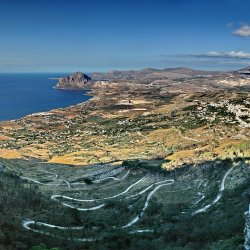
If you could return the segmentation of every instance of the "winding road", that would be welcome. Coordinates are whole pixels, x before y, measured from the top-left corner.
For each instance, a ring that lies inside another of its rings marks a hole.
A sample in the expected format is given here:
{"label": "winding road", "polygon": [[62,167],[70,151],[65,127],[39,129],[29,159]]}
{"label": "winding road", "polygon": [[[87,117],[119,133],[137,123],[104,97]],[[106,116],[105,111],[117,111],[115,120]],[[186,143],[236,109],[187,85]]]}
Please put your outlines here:
{"label": "winding road", "polygon": [[225,174],[222,180],[219,191],[215,199],[209,204],[197,210],[192,213],[193,216],[197,214],[202,213],[208,210],[211,206],[215,204],[221,199],[223,192],[225,189],[225,183],[226,179],[233,169],[237,164],[236,165],[231,167]]}
{"label": "winding road", "polygon": [[104,178],[97,180],[92,181],[95,183],[99,183],[100,182],[108,179],[112,179],[118,181],[124,180],[129,174],[130,172],[130,168],[125,175],[123,177],[119,178],[113,177],[114,176]]}
{"label": "winding road", "polygon": [[134,218],[124,226],[121,228],[125,228],[130,227],[136,223],[138,222],[145,212],[145,211],[149,205],[149,202],[152,197],[157,191],[159,189],[164,186],[166,186],[170,185],[174,183],[174,180],[173,182],[165,184],[161,184],[157,186],[151,191],[147,197],[146,201],[143,208],[142,209],[139,215]]}
{"label": "winding road", "polygon": [[166,180],[154,183],[141,191],[136,194],[126,197],[127,199],[135,197],[139,195],[141,195],[156,185],[166,182],[171,182],[171,183],[175,181],[172,179],[168,179],[170,180]]}
{"label": "winding road", "polygon": [[79,199],[67,196],[61,195],[55,195],[51,196],[51,200],[52,199],[56,201],[57,201],[58,197],[60,200],[61,198],[72,201],[83,202],[93,202],[98,201],[111,199],[116,198],[125,194],[131,189],[135,186],[139,184],[141,182],[145,180],[150,176],[148,175],[147,175],[143,177],[136,182],[131,185],[122,192],[115,195],[114,196],[106,197],[98,199]]}
{"label": "winding road", "polygon": [[[54,176],[52,178],[53,182],[51,183],[44,183],[35,179],[29,177],[21,176],[20,178],[24,180],[32,182],[36,184],[47,186],[52,186],[67,185],[69,189],[70,189],[72,185],[86,185],[86,183],[80,182],[76,182],[70,183],[70,182],[66,180],[58,179],[58,174],[49,171],[43,170],[38,170],[38,171],[51,174],[52,175]],[[93,183],[98,183],[107,179],[112,179],[118,181],[124,180],[129,174],[130,172],[130,168],[125,175],[123,177],[119,178],[118,178],[111,176],[102,179],[96,180],[94,180]],[[58,183],[52,183],[54,182],[60,182]],[[61,184],[62,182],[66,184]]]}
{"label": "winding road", "polygon": [[[51,186],[59,186],[62,184],[58,183],[43,183],[37,180],[27,177],[20,176],[21,179],[35,183],[40,185]],[[60,182],[63,182],[61,179]]]}
{"label": "winding road", "polygon": [[[157,182],[151,185],[139,192],[133,195],[126,197],[125,197],[126,199],[133,198],[139,195],[141,195],[153,187],[159,184],[167,182],[170,182],[171,185],[174,181],[173,179],[168,179],[170,180],[166,180],[158,182]],[[61,204],[68,207],[76,209],[80,211],[90,211],[99,209],[105,206],[106,204],[104,203],[94,207],[86,208],[79,208],[76,206],[68,204],[64,202],[61,203]],[[94,200],[90,200],[93,201],[100,201],[100,199],[96,199]],[[129,191],[128,189],[127,193]]]}
{"label": "winding road", "polygon": [[[65,227],[48,224],[47,223],[37,222],[33,220],[27,220],[22,223],[22,225],[23,227],[28,230],[36,233],[40,233],[41,234],[50,236],[61,239],[65,239],[64,238],[50,233],[42,230],[38,230],[31,227],[31,225],[43,226],[46,227],[54,229],[63,230],[83,230],[84,228],[83,226],[75,227]],[[73,240],[78,241],[86,242],[90,242],[94,241],[94,238],[73,238]],[[70,240],[71,240],[71,238],[67,238]]]}
{"label": "winding road", "polygon": [[[144,206],[139,214],[133,219],[124,226],[121,227],[124,228],[130,227],[139,221],[141,217],[142,217],[146,210],[149,205],[150,200],[152,197],[161,187],[170,185],[174,183],[174,179],[169,179],[152,184],[135,195],[125,198],[131,198],[144,193],[154,186],[156,186],[148,195],[145,203]],[[32,228],[32,225],[34,225],[46,227],[54,229],[63,230],[83,230],[85,226],[73,227],[64,227],[45,223],[41,222],[37,222],[33,220],[25,220],[22,224],[25,229],[38,233],[44,234],[47,235],[54,237],[61,238],[57,236],[45,231]],[[56,195],[52,196],[53,201],[58,199],[56,198],[62,197],[69,200],[78,201],[94,201],[110,199],[118,197],[127,193],[131,188],[150,177],[151,176],[147,175],[132,184],[122,192],[113,196],[107,197],[101,199],[83,200],[73,198],[65,196],[60,196]],[[103,207],[106,204],[101,204],[99,205],[94,207],[88,208],[76,208],[81,211],[86,211],[95,210]],[[152,232],[154,231],[150,229],[147,229],[143,230],[136,230],[128,232],[131,234],[138,233],[147,233]],[[87,241],[92,241],[95,239],[91,238],[75,238],[76,240]],[[75,208],[75,206],[64,203],[60,203],[63,205],[71,208]],[[169,182],[164,184],[161,184],[165,182]]]}

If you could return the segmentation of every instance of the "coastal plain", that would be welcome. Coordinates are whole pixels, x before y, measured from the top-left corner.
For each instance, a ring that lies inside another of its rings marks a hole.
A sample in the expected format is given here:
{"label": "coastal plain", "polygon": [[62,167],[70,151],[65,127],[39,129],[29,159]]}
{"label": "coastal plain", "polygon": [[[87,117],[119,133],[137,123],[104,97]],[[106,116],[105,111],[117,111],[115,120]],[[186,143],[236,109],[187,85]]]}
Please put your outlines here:
{"label": "coastal plain", "polygon": [[[0,153],[5,158],[34,158],[49,162],[79,165],[136,159],[148,159],[160,157],[169,161],[163,167],[170,168],[178,166],[184,163],[191,163],[220,158],[239,156],[249,156],[249,133],[250,105],[248,88],[249,84],[240,84],[236,85],[237,81],[247,83],[248,75],[243,75],[239,73],[225,75],[217,73],[211,76],[191,71],[188,76],[183,74],[187,71],[179,69],[168,72],[175,79],[166,78],[166,72],[149,74],[147,69],[131,80],[131,74],[125,79],[124,74],[118,79],[111,75],[107,82],[99,80],[92,82],[89,95],[94,96],[90,101],[66,108],[52,110],[47,112],[32,114],[18,120],[0,123]],[[95,73],[94,77],[102,79],[108,76]]]}

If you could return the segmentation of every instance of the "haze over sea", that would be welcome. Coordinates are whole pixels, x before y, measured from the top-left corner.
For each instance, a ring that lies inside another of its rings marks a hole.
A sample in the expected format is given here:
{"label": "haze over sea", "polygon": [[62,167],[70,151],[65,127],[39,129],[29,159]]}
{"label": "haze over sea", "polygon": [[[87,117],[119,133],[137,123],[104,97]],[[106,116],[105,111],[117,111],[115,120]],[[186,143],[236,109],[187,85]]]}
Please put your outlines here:
{"label": "haze over sea", "polygon": [[86,95],[86,91],[80,90],[60,90],[52,88],[56,85],[56,80],[52,80],[47,78],[55,78],[60,77],[66,75],[61,73],[18,73],[14,74],[0,74],[0,121],[2,121],[20,118],[26,115],[33,113],[47,111],[56,108],[66,107],[72,105],[86,101],[91,97]]}

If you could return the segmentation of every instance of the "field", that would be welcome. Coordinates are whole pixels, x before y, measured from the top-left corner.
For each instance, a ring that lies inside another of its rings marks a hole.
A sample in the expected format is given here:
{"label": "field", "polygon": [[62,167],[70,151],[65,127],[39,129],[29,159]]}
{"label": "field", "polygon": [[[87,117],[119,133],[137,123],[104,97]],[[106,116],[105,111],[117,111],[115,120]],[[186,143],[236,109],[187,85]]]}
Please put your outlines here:
{"label": "field", "polygon": [[[249,106],[248,102],[249,96],[248,92],[186,93],[175,94],[167,93],[162,94],[156,87],[133,83],[109,83],[108,86],[93,87],[91,94],[95,97],[88,102],[67,108],[54,110],[44,113],[34,114],[15,121],[0,123],[0,154],[3,158],[12,159],[25,159],[34,158],[52,163],[82,165],[105,163],[113,161],[119,161],[141,159],[149,159],[160,157],[166,159],[165,169],[178,167],[185,163],[192,164],[218,158],[232,158],[237,156],[250,157],[249,128]],[[165,87],[160,91],[166,91]]]}

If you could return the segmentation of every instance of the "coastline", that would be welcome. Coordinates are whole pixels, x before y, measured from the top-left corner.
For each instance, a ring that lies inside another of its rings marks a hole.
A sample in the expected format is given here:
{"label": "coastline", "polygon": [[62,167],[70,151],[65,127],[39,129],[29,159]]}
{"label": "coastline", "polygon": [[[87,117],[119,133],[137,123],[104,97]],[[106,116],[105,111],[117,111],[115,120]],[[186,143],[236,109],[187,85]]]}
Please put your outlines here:
{"label": "coastline", "polygon": [[[247,147],[249,129],[235,123],[237,117],[217,113],[216,109],[207,109],[215,103],[220,104],[222,94],[224,99],[231,100],[232,96],[231,92],[223,93],[219,90],[208,92],[204,90],[202,84],[191,89],[186,87],[185,83],[181,85],[161,85],[145,84],[134,81],[110,82],[96,82],[88,92],[91,97],[87,101],[61,108],[53,109],[47,112],[38,112],[8,123],[0,123],[0,133],[4,136],[0,144],[0,154],[7,158],[25,158],[29,157],[48,162],[55,163],[77,165],[85,165],[118,161],[161,158],[166,160],[162,167],[168,169],[175,168],[184,164],[196,164],[203,161],[229,157],[236,158],[235,154],[242,155],[240,148]],[[246,99],[247,92],[233,93],[233,98],[239,101]],[[232,126],[241,128],[241,137],[239,137],[236,129],[232,129]],[[215,114],[218,118],[215,123],[211,119]],[[250,156],[250,152],[247,150],[243,153]],[[179,92],[175,91],[178,87]]]}
{"label": "coastline", "polygon": [[[3,90],[0,94],[0,121],[7,121],[11,120],[20,119],[25,116],[35,113],[44,112],[54,109],[67,107],[73,105],[83,102],[92,98],[88,94],[89,90],[78,90],[74,91],[66,90],[62,91],[61,89],[53,88],[57,82],[54,80],[48,80],[48,76],[55,75],[50,73],[32,74],[20,74],[0,75],[0,86]],[[62,76],[59,72],[57,76]]]}

